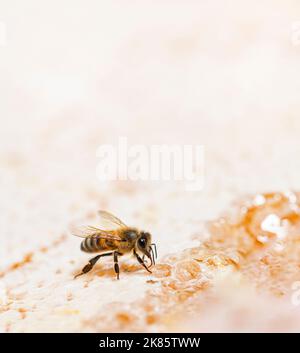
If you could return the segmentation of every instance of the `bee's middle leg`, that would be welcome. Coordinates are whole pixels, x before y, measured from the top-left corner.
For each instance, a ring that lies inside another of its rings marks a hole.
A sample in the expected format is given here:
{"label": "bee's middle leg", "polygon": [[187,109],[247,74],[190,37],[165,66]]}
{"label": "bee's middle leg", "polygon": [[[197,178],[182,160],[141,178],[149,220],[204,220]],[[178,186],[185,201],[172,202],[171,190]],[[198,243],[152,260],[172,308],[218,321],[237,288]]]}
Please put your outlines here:
{"label": "bee's middle leg", "polygon": [[121,255],[116,251],[113,252],[114,264],[114,269],[117,275],[117,279],[119,280],[119,273],[120,273],[118,261],[118,255]]}
{"label": "bee's middle leg", "polygon": [[90,271],[91,271],[94,266],[99,259],[100,257],[109,256],[113,254],[113,252],[108,253],[102,254],[101,254],[94,257],[95,258],[90,259],[88,264],[84,266],[81,273],[77,274],[74,278],[74,279],[77,278],[77,277],[89,272]]}

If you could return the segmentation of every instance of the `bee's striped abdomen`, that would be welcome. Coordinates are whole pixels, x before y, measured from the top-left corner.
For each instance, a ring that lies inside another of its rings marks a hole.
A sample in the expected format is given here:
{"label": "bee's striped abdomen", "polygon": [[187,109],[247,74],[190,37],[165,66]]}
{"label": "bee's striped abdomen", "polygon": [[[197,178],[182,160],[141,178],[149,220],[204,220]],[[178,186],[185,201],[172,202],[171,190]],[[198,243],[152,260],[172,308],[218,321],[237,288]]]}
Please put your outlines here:
{"label": "bee's striped abdomen", "polygon": [[85,252],[91,253],[96,252],[98,252],[102,249],[100,248],[99,247],[99,239],[96,237],[89,237],[85,239],[81,242],[81,250]]}
{"label": "bee's striped abdomen", "polygon": [[93,237],[88,237],[81,242],[81,250],[85,252],[91,253],[96,252],[116,249],[117,247],[114,241],[107,239],[101,239],[100,237],[96,236],[91,236]]}

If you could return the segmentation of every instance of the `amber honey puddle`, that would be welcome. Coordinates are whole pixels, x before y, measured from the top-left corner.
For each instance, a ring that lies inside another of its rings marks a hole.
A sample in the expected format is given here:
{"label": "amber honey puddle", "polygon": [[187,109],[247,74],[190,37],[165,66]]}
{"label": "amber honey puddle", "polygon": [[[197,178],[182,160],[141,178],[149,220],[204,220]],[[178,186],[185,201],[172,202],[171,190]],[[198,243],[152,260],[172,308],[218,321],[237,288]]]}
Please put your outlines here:
{"label": "amber honey puddle", "polygon": [[107,315],[97,314],[95,318],[96,327],[91,327],[97,330],[103,329],[133,331],[158,330],[166,325],[174,313],[180,308],[184,308],[188,311],[190,306],[195,310],[194,298],[198,298],[214,286],[214,281],[220,272],[227,269],[238,274],[258,291],[265,291],[275,297],[281,297],[287,294],[293,281],[299,280],[300,256],[300,228],[299,193],[272,193],[260,194],[238,201],[227,214],[207,224],[207,229],[210,235],[209,240],[200,243],[201,235],[199,233],[199,246],[184,250],[180,253],[168,256],[156,265],[152,279],[148,281],[150,288],[145,296],[137,303],[132,303],[125,308],[122,303],[113,303],[106,308],[110,313],[110,323],[107,322]]}

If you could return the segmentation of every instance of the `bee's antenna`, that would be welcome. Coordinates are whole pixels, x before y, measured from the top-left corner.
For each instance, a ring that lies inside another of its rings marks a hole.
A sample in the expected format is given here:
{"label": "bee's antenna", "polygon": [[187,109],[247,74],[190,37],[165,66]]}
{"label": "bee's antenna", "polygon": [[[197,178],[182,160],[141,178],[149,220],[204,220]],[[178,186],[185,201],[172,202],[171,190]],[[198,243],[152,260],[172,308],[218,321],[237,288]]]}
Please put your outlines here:
{"label": "bee's antenna", "polygon": [[155,258],[153,249],[150,245],[150,250],[152,259],[151,259],[154,265],[155,265]]}
{"label": "bee's antenna", "polygon": [[155,243],[150,244],[154,247],[155,252],[155,256],[157,259],[157,248]]}

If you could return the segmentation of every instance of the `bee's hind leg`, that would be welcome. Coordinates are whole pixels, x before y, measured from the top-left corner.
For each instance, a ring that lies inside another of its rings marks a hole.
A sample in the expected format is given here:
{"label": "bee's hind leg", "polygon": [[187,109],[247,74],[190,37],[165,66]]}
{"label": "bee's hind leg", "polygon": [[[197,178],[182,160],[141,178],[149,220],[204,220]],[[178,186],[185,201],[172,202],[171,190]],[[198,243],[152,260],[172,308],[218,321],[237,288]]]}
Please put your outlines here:
{"label": "bee's hind leg", "polygon": [[82,275],[91,271],[94,266],[99,259],[100,257],[109,256],[113,254],[113,252],[111,252],[109,253],[101,254],[94,257],[95,258],[90,259],[88,264],[83,267],[82,272],[76,275],[75,275],[74,279]]}

